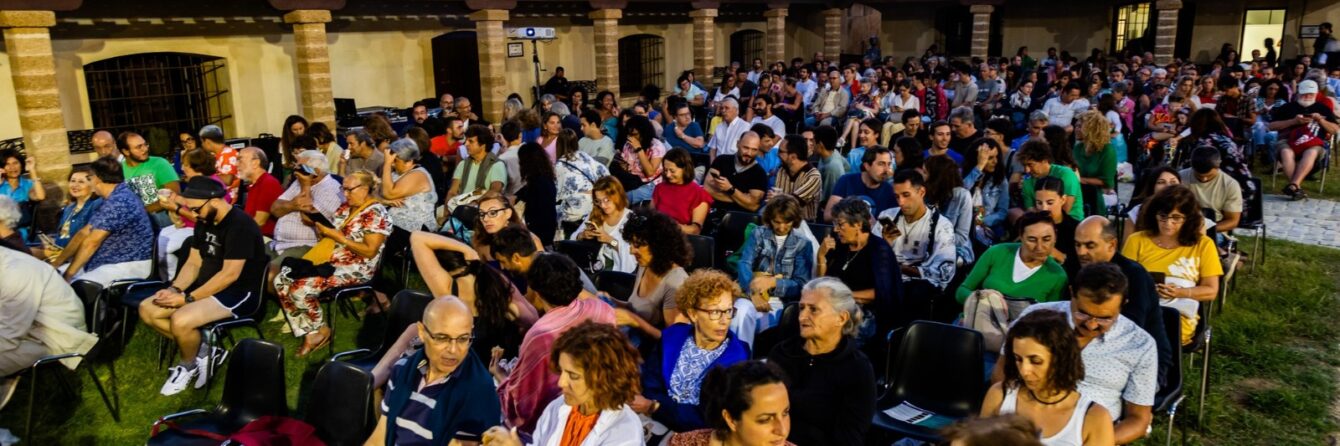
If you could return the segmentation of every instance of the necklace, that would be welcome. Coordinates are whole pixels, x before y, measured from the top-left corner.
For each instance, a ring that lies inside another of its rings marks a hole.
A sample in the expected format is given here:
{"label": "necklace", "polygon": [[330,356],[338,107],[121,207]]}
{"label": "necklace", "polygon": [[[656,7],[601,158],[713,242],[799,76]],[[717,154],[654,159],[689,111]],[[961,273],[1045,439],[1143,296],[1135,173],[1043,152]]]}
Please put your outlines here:
{"label": "necklace", "polygon": [[1061,395],[1061,397],[1053,401],[1046,401],[1040,398],[1034,393],[1032,389],[1028,389],[1028,392],[1031,398],[1040,404],[1049,406],[1054,405],[1060,403],[1069,397],[1072,392],[1068,390]]}
{"label": "necklace", "polygon": [[860,251],[853,251],[845,262],[842,268],[842,271],[845,272],[848,266],[854,261],[855,257],[859,255]]}

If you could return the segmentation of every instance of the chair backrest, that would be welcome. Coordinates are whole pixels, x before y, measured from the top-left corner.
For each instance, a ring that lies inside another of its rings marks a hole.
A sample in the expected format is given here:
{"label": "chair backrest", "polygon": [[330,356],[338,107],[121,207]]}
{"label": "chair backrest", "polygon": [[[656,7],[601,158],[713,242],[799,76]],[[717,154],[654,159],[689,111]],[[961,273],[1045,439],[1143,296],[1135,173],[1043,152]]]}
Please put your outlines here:
{"label": "chair backrest", "polygon": [[811,232],[818,243],[822,244],[824,239],[832,233],[833,229],[833,225],[826,224],[810,223],[809,226]]}
{"label": "chair backrest", "polygon": [[962,417],[977,415],[984,392],[983,338],[979,332],[964,328],[931,321],[914,321],[903,335],[889,374],[891,382],[890,395],[900,401],[908,401],[922,408],[945,416]]}
{"label": "chair backrest", "polygon": [[472,228],[474,224],[477,220],[479,215],[479,207],[472,205],[460,205],[453,209],[451,216],[466,226],[466,228]]}
{"label": "chair backrest", "polygon": [[714,258],[715,254],[715,240],[709,236],[691,235],[686,235],[693,251],[692,263],[685,269],[689,272],[702,268],[711,268],[715,266]]}
{"label": "chair backrest", "polygon": [[76,280],[70,284],[83,305],[86,327],[90,333],[98,334],[98,329],[101,328],[102,323],[97,316],[98,308],[98,300],[102,292],[103,288],[100,284],[87,280]]}
{"label": "chair backrest", "polygon": [[554,242],[554,251],[567,256],[573,260],[581,269],[589,275],[593,275],[602,268],[598,268],[599,261],[600,243],[592,240],[560,240]]}
{"label": "chair backrest", "polygon": [[373,410],[373,396],[372,375],[353,365],[339,361],[333,361],[325,364],[318,372],[312,386],[312,391],[305,407],[304,420],[316,428],[318,436],[330,446],[361,445],[372,430],[376,419]]}
{"label": "chair backrest", "polygon": [[714,241],[722,247],[727,256],[732,252],[740,248],[745,239],[745,231],[750,223],[758,223],[760,218],[757,214],[735,211],[729,211],[723,216],[721,221],[716,227],[716,231],[713,237]]}
{"label": "chair backrest", "polygon": [[1250,191],[1248,195],[1245,199],[1247,203],[1244,210],[1244,214],[1239,225],[1240,227],[1249,228],[1254,228],[1259,227],[1264,222],[1263,207],[1263,192],[1261,178],[1247,178],[1247,182],[1253,186]]}
{"label": "chair backrest", "polygon": [[615,299],[622,301],[627,301],[630,297],[636,282],[636,277],[634,274],[615,271],[601,271],[596,274],[595,283],[597,289],[605,292]]}
{"label": "chair backrest", "polygon": [[1181,385],[1182,379],[1181,361],[1180,359],[1182,351],[1181,338],[1181,323],[1180,314],[1176,309],[1169,307],[1161,307],[1164,328],[1173,352],[1173,356],[1172,367],[1166,372],[1165,377],[1169,387]]}
{"label": "chair backrest", "polygon": [[428,304],[432,301],[433,297],[423,291],[405,289],[399,292],[392,298],[388,312],[388,318],[386,328],[381,346],[373,356],[382,357],[390,347],[409,326],[421,320]]}
{"label": "chair backrest", "polygon": [[271,415],[287,415],[288,410],[286,394],[283,347],[277,343],[248,337],[238,343],[231,353],[221,401],[216,411],[230,423],[239,427],[262,416]]}

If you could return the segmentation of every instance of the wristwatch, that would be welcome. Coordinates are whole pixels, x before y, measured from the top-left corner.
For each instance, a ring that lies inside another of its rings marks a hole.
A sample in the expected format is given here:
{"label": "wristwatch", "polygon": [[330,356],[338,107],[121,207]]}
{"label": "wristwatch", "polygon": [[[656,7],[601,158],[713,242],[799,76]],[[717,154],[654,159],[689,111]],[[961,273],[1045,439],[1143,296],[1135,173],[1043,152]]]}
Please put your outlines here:
{"label": "wristwatch", "polygon": [[184,295],[184,299],[187,304],[192,303],[196,300],[195,299],[191,294],[188,293]]}

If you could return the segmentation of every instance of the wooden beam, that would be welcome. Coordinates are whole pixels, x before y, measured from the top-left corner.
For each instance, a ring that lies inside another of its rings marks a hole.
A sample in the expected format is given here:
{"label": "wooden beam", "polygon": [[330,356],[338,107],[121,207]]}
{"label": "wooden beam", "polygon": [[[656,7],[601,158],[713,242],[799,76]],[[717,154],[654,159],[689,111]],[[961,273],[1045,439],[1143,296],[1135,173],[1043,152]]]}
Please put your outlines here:
{"label": "wooden beam", "polygon": [[305,10],[339,10],[344,8],[346,4],[346,0],[268,0],[269,4],[274,8],[282,11]]}
{"label": "wooden beam", "polygon": [[7,10],[22,11],[27,10],[50,11],[72,11],[81,7],[84,0],[0,0],[0,10]]}
{"label": "wooden beam", "polygon": [[472,10],[511,10],[516,8],[517,2],[516,0],[465,0],[466,6]]}

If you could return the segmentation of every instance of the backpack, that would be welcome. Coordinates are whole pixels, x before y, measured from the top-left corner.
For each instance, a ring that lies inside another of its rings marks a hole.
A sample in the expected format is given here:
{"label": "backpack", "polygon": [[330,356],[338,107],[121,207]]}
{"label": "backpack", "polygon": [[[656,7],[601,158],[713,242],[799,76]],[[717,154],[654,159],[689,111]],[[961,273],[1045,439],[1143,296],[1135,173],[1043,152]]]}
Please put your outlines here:
{"label": "backpack", "polygon": [[1006,332],[1013,320],[1017,318],[1023,310],[1035,302],[1031,299],[1010,298],[995,290],[984,289],[973,292],[965,301],[963,315],[959,325],[982,333],[986,351],[993,352],[999,352],[1005,340]]}
{"label": "backpack", "polygon": [[303,421],[293,418],[281,416],[262,416],[248,423],[232,435],[224,435],[199,429],[185,429],[170,421],[164,421],[154,426],[151,437],[157,435],[160,427],[165,425],[169,428],[191,436],[202,437],[219,441],[221,445],[262,446],[325,446],[325,442],[319,438],[314,427]]}

